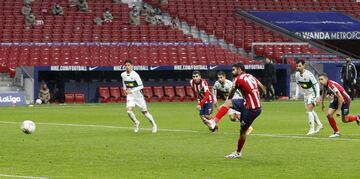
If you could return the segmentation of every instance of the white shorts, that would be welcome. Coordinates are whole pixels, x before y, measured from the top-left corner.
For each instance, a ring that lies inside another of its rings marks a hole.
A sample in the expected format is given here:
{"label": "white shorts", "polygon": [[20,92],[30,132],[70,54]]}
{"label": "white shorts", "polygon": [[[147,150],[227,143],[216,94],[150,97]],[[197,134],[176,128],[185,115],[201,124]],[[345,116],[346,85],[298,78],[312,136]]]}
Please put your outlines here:
{"label": "white shorts", "polygon": [[127,98],[126,107],[126,108],[131,107],[133,107],[138,106],[139,107],[141,111],[147,111],[147,107],[145,99],[142,97],[140,98]]}
{"label": "white shorts", "polygon": [[241,113],[231,108],[228,110],[228,115],[238,114],[242,114]]}
{"label": "white shorts", "polygon": [[304,101],[305,105],[313,104],[315,107],[316,103],[316,99],[315,95],[311,94],[309,95],[304,95]]}

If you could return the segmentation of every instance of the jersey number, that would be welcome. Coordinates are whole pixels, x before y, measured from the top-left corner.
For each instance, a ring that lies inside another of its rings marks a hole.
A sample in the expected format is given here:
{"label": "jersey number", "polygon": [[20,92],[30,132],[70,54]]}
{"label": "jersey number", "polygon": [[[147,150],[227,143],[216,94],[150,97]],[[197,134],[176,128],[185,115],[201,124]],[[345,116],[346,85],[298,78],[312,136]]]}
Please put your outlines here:
{"label": "jersey number", "polygon": [[257,82],[255,78],[251,76],[246,76],[245,78],[244,76],[244,80],[247,84],[248,82],[248,85],[252,88],[250,89],[255,89],[257,86]]}

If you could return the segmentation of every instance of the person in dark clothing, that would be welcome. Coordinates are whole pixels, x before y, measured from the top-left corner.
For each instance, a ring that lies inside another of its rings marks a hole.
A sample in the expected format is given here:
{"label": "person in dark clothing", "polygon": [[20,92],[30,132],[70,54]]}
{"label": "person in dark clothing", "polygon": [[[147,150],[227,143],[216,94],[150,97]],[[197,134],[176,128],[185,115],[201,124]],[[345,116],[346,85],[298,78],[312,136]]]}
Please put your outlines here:
{"label": "person in dark clothing", "polygon": [[265,97],[268,102],[271,98],[274,99],[275,99],[274,83],[276,80],[276,71],[274,66],[269,58],[266,58],[266,62],[264,68],[264,78],[266,89],[266,97]]}
{"label": "person in dark clothing", "polygon": [[346,63],[344,63],[342,67],[341,72],[342,77],[341,81],[341,83],[342,81],[346,91],[350,96],[352,100],[353,100],[355,96],[356,85],[357,81],[356,82],[357,76],[357,71],[355,66],[352,62],[350,58],[348,58],[350,57],[346,58]]}

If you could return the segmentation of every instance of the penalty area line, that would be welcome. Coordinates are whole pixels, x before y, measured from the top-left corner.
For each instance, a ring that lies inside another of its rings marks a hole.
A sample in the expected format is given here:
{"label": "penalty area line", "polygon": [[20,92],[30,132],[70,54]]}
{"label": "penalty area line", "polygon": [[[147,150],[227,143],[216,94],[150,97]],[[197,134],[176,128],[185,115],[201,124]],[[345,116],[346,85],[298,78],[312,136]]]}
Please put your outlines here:
{"label": "penalty area line", "polygon": [[49,179],[45,177],[41,177],[29,176],[24,176],[16,175],[4,174],[0,174],[0,177],[15,178],[31,179]]}
{"label": "penalty area line", "polygon": [[[344,141],[355,141],[360,142],[360,139],[344,138],[329,138],[313,136],[302,136],[299,134],[272,134],[256,133],[254,134],[249,135],[252,136],[267,137],[278,138],[283,138],[302,139],[306,139],[323,140]],[[133,130],[133,128],[131,127],[116,126],[104,125],[84,124],[56,123],[50,123],[38,122],[35,124],[41,125],[58,126],[79,127],[97,128],[118,129]],[[195,133],[208,133],[210,132],[192,130],[178,129],[171,129],[159,128],[158,131],[171,132]],[[21,122],[5,121],[0,121],[0,124],[21,124]],[[219,134],[232,135],[237,134],[239,133],[232,132],[234,133],[228,132],[219,132]],[[150,131],[153,129],[149,128],[139,128],[142,130]],[[350,134],[347,136],[358,136],[355,134]]]}

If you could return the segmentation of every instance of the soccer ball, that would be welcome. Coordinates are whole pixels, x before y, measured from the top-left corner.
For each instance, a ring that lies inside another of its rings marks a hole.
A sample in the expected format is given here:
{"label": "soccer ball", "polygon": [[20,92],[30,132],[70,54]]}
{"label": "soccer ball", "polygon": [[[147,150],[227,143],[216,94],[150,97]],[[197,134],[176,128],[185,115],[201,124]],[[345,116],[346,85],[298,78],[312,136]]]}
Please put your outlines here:
{"label": "soccer ball", "polygon": [[34,132],[35,132],[36,127],[34,122],[29,120],[25,120],[21,125],[21,130],[26,134],[30,134]]}
{"label": "soccer ball", "polygon": [[36,99],[35,103],[38,104],[42,104],[42,100],[40,99]]}

